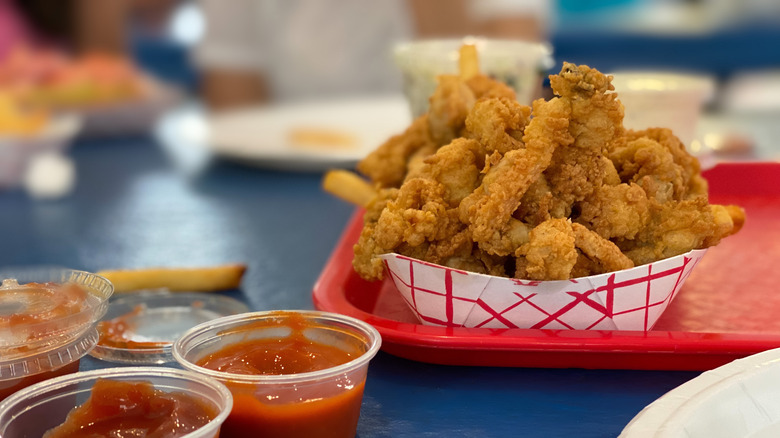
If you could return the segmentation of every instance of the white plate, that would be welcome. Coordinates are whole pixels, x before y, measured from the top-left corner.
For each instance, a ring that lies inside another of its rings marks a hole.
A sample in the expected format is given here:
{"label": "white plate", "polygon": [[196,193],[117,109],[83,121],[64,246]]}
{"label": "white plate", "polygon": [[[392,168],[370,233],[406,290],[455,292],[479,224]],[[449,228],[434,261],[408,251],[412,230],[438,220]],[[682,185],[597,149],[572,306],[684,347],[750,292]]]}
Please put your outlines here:
{"label": "white plate", "polygon": [[79,116],[72,114],[59,114],[52,117],[44,129],[33,135],[11,137],[0,135],[0,188],[14,187],[20,184],[30,161],[37,155],[45,153],[61,153],[68,147],[71,141],[80,131],[82,124],[82,120]]}
{"label": "white plate", "polygon": [[780,349],[774,349],[738,360],[709,371],[669,392],[643,409],[622,431],[620,438],[692,438],[696,437],[717,438],[735,438],[740,437],[759,438],[780,436]]}
{"label": "white plate", "polygon": [[[347,168],[351,167],[391,136],[401,132],[410,124],[411,118],[408,103],[402,96],[377,98],[358,98],[346,100],[304,103],[246,109],[217,114],[210,118],[208,123],[209,143],[216,155],[258,166],[287,170],[306,171],[318,171],[338,167]],[[291,144],[290,135],[294,130],[325,131],[347,135],[353,141],[348,145],[304,147]]]}
{"label": "white plate", "polygon": [[105,137],[144,133],[150,131],[158,120],[166,111],[170,110],[180,103],[182,96],[181,92],[171,86],[158,81],[150,77],[145,77],[146,91],[139,97],[122,101],[73,109],[73,111],[81,115],[84,120],[84,124],[81,135],[87,137]]}

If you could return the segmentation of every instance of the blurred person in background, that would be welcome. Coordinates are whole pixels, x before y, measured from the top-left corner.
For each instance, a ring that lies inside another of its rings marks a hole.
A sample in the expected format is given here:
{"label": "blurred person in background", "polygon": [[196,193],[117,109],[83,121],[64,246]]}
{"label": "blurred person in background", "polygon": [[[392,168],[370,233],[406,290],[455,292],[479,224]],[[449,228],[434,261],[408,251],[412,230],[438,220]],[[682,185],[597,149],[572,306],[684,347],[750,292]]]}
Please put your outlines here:
{"label": "blurred person in background", "polygon": [[284,101],[359,94],[371,94],[400,90],[400,74],[392,62],[391,51],[395,43],[415,38],[458,37],[469,35],[537,40],[546,38],[547,1],[473,0],[387,0],[378,3],[358,0],[232,0],[228,2],[216,0],[200,0],[206,26],[205,36],[195,51],[196,62],[202,71],[202,83],[205,100],[213,108],[224,108],[273,101]]}
{"label": "blurred person in background", "polygon": [[122,53],[125,49],[125,40],[124,27],[128,2],[123,0],[0,0],[0,59],[4,58],[16,47],[26,47],[44,49],[72,50],[80,52],[97,52]]}

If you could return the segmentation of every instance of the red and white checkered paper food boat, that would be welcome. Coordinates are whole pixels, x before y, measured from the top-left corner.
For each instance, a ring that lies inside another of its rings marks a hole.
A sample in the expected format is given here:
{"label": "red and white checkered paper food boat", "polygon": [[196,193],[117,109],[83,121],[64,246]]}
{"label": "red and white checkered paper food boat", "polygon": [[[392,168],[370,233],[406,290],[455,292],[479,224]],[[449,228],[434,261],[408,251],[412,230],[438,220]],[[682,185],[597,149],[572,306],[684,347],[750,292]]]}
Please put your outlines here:
{"label": "red and white checkered paper food boat", "polygon": [[616,330],[650,330],[663,312],[674,298],[693,269],[707,252],[703,249],[625,270],[562,281],[536,281],[497,277],[454,269],[395,254],[383,255],[388,274],[405,300],[423,325],[457,327]]}

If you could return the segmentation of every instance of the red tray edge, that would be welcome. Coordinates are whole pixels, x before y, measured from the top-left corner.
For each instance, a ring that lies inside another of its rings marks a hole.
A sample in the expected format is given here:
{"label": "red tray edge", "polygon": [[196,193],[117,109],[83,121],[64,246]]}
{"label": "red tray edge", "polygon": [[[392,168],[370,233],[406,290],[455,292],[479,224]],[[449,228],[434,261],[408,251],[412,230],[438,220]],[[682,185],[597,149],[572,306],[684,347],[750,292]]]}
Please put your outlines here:
{"label": "red tray edge", "polygon": [[[722,365],[732,360],[780,346],[780,334],[652,331],[648,332],[617,332],[569,330],[523,329],[478,329],[437,327],[398,322],[379,317],[356,308],[343,294],[336,293],[351,272],[352,244],[362,228],[362,209],[357,209],[352,215],[314,286],[312,296],[315,309],[349,315],[373,325],[382,335],[384,351],[397,356],[423,362],[451,365],[506,366],[529,367],[670,370],[706,370]],[[774,163],[730,163],[717,165],[707,173],[721,175],[736,172],[777,172],[778,166]],[[502,335],[485,336],[488,330]]]}

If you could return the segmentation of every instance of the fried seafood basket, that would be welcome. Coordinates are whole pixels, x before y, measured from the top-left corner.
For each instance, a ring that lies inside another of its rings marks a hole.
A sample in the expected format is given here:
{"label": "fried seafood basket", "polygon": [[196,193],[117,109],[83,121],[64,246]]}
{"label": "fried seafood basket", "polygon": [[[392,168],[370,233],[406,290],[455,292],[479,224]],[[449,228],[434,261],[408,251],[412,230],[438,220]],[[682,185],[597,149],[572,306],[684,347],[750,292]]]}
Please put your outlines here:
{"label": "fried seafood basket", "polygon": [[[541,331],[566,340],[555,346],[576,349],[578,335],[592,340],[595,333],[650,333],[657,326],[707,251],[741,230],[746,220],[742,202],[718,204],[709,197],[710,190],[699,163],[671,130],[657,126],[633,132],[623,126],[624,108],[611,77],[585,65],[566,64],[549,79],[555,98],[534,100],[532,107],[521,105],[507,86],[478,72],[475,48],[461,47],[459,75],[440,75],[428,112],[415,120],[406,131],[389,139],[359,163],[358,170],[372,181],[365,191],[363,224],[353,243],[350,265],[366,283],[384,279],[407,312],[404,322],[414,323],[414,334],[429,333],[428,328],[443,328],[447,337],[426,339],[427,345],[443,344],[464,349],[464,344],[444,339],[461,330],[487,330],[486,336],[513,336],[502,331]],[[371,316],[385,298],[363,299],[359,292],[344,291]],[[315,290],[315,303],[336,312]]]}

